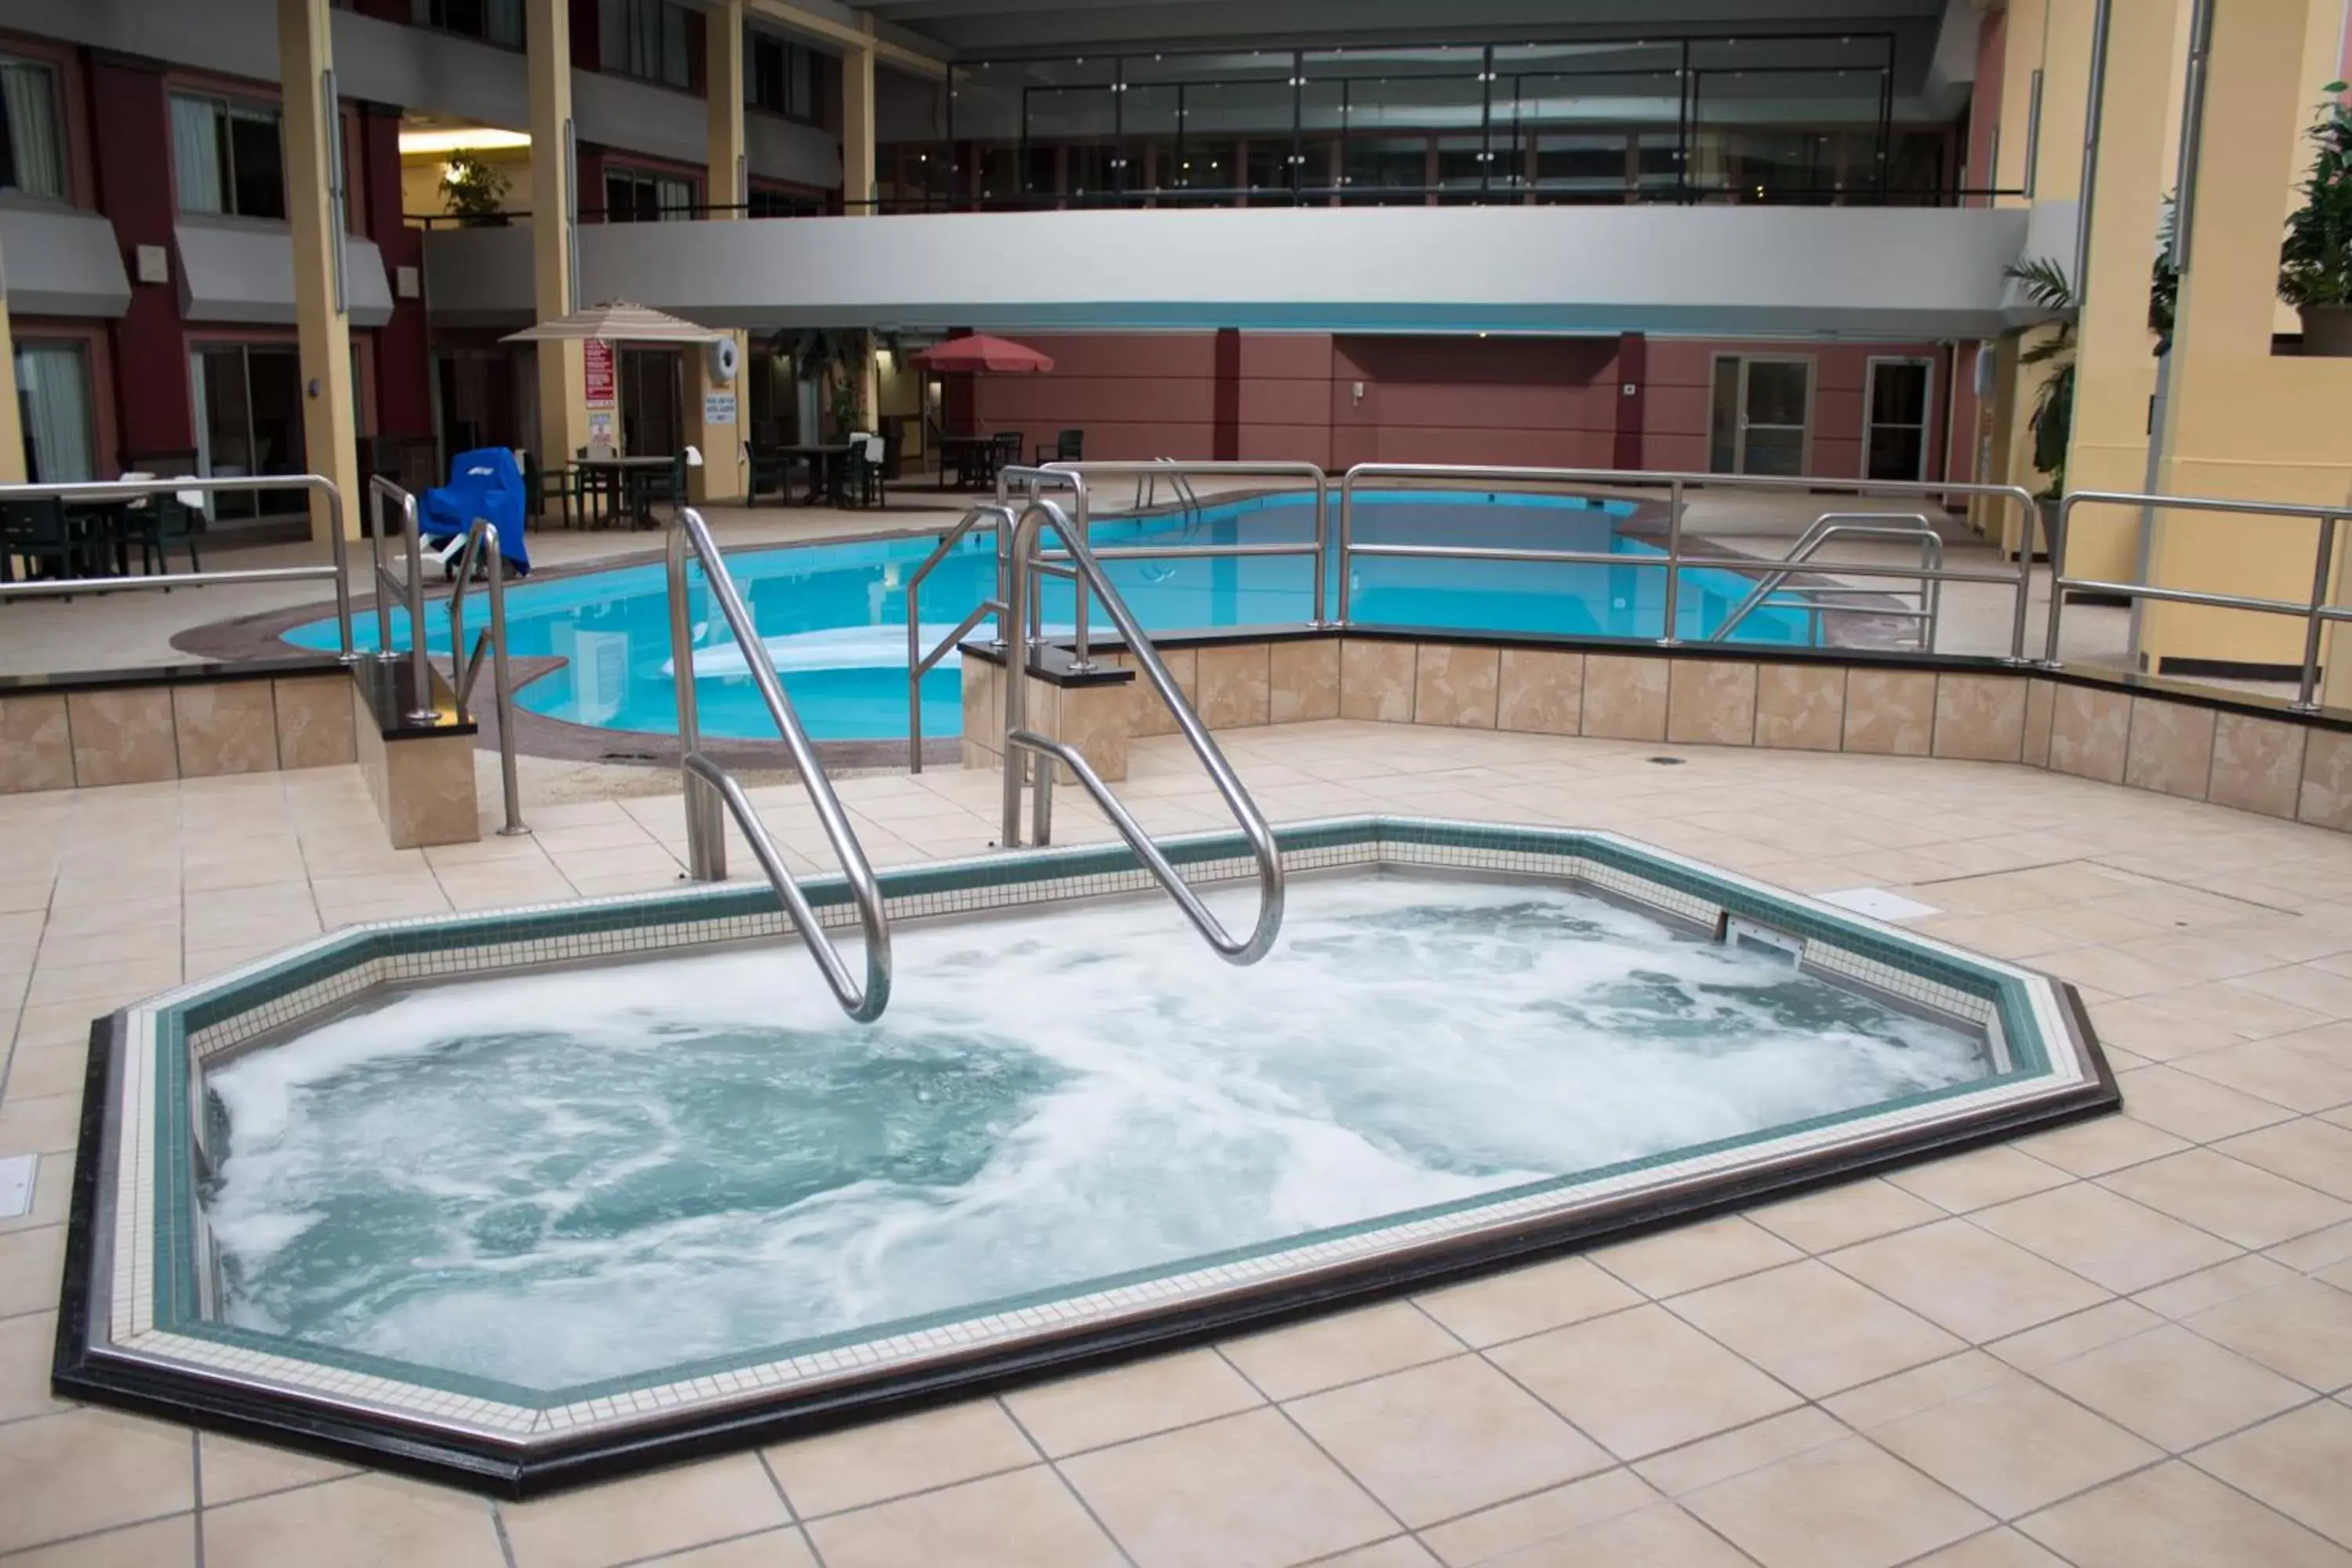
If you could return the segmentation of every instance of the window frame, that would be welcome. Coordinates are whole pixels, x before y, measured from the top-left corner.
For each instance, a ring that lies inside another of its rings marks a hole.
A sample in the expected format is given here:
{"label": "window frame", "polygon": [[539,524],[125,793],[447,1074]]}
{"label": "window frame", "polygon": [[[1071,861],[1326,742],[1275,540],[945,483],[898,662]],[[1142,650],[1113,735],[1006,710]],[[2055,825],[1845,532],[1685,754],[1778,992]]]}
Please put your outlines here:
{"label": "window frame", "polygon": [[[75,161],[70,138],[68,96],[70,89],[67,73],[57,60],[15,49],[0,42],[0,64],[40,69],[48,80],[52,141],[58,155],[58,189],[54,191],[28,191],[16,181],[16,163],[13,138],[8,141],[4,179],[0,177],[0,191],[26,199],[72,204],[75,200]],[[5,110],[0,110],[0,136],[5,136]]]}
{"label": "window frame", "polygon": [[[515,39],[510,42],[490,36],[488,32],[474,33],[431,19],[431,12],[437,8],[445,9],[449,0],[410,0],[407,22],[412,26],[516,53],[526,53],[528,48],[527,18],[520,0],[516,0]],[[491,0],[482,0],[486,28],[491,10]]]}
{"label": "window frame", "polygon": [[[599,71],[667,89],[698,94],[704,90],[702,50],[696,47],[695,29],[698,11],[676,0],[599,0],[597,52]],[[622,28],[631,45],[644,35],[632,14],[653,11],[657,23],[652,32],[655,37],[667,38],[668,13],[676,13],[679,18],[681,80],[658,72],[667,58],[657,63],[653,75],[635,68],[633,49],[614,37],[615,29],[606,25],[616,12],[634,24]]]}
{"label": "window frame", "polygon": [[[277,99],[257,97],[194,83],[173,83],[167,88],[167,102],[185,100],[218,105],[222,112],[215,121],[215,153],[222,161],[218,171],[224,205],[216,210],[187,207],[178,184],[178,125],[170,123],[174,214],[202,216],[226,216],[261,222],[290,222],[282,102]],[[224,134],[225,128],[242,111],[250,120],[267,116],[277,133],[278,167],[277,213],[256,213],[240,210],[236,204],[238,185],[233,136]]]}
{"label": "window frame", "polygon": [[[822,128],[824,121],[824,77],[822,62],[828,58],[824,52],[790,37],[757,28],[748,28],[745,78],[745,108],[795,122]],[[762,101],[758,94],[762,79],[759,65],[759,53],[763,47],[783,51],[779,78],[784,100],[782,104]],[[793,65],[796,59],[807,61],[806,102],[793,102]]]}
{"label": "window frame", "polygon": [[[690,221],[705,202],[701,179],[681,170],[607,159],[602,170],[604,200],[604,222]],[[655,217],[647,218],[637,216],[633,205],[627,215],[618,216],[612,197],[612,184],[616,178],[635,184],[654,186]],[[684,187],[688,198],[682,205],[665,205],[658,188],[667,182]]]}

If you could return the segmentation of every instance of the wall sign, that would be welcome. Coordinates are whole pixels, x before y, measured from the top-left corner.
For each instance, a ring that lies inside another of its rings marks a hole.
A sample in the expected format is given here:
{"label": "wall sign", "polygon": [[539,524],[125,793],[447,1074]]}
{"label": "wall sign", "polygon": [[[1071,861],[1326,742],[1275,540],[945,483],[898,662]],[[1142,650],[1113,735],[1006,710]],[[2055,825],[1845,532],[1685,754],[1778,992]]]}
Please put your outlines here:
{"label": "wall sign", "polygon": [[703,423],[706,426],[732,426],[737,422],[737,395],[730,392],[707,392],[704,398]]}
{"label": "wall sign", "polygon": [[583,342],[583,386],[585,405],[590,409],[614,407],[616,401],[616,385],[613,348],[610,342],[590,338]]}

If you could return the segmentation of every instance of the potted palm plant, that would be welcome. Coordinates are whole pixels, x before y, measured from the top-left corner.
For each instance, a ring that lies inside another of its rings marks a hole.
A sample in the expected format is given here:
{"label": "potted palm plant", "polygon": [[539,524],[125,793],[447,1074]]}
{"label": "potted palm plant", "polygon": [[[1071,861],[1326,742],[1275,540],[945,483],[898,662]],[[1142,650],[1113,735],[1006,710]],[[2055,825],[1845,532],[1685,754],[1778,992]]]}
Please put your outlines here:
{"label": "potted palm plant", "polygon": [[2300,311],[2303,323],[2303,353],[2307,355],[2352,357],[2352,110],[2346,102],[2347,83],[2337,80],[2323,89],[2329,95],[2309,133],[2318,151],[2302,190],[2304,205],[2290,217],[2281,256],[2279,298]]}
{"label": "potted palm plant", "polygon": [[2018,358],[2021,364],[2050,363],[2053,367],[2040,385],[2030,421],[2034,437],[2032,459],[2035,469],[2051,477],[2043,497],[2050,504],[2064,493],[2064,470],[2070,438],[2075,363],[2075,315],[2080,305],[2072,281],[2059,263],[2045,258],[2032,258],[2008,268],[2008,276],[2019,283],[2027,303],[2053,317],[2055,328],[2052,334],[2021,352]]}

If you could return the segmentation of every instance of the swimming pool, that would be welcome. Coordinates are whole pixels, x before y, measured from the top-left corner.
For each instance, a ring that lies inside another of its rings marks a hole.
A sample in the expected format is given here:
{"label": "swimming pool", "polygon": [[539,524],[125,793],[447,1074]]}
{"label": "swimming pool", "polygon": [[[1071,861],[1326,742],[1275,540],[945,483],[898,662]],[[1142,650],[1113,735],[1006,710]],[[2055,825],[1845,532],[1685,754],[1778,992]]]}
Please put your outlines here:
{"label": "swimming pool", "polygon": [[[1357,557],[1350,589],[1353,623],[1445,631],[1655,638],[1664,634],[1664,571],[1636,563],[1664,552],[1618,530],[1633,503],[1525,492],[1358,491],[1352,516],[1356,542],[1577,551],[1624,556],[1623,566]],[[906,735],[905,580],[934,547],[936,535],[748,550],[727,558],[810,736],[820,741],[895,739]],[[509,594],[509,649],[517,658],[560,658],[564,664],[517,693],[522,710],[578,724],[620,731],[675,732],[676,705],[664,568],[650,564],[518,584]],[[1108,573],[1145,628],[1152,633],[1297,625],[1311,619],[1314,563],[1306,556],[1187,559],[1106,561]],[[1315,526],[1312,496],[1291,491],[1223,503],[1195,511],[1096,521],[1089,535],[1096,546],[1310,542]],[[709,608],[697,574],[693,592],[699,721],[706,736],[761,740],[775,732],[720,617]],[[936,641],[994,587],[994,534],[975,529],[936,570],[922,588],[928,640]],[[1751,590],[1752,580],[1731,571],[1682,571],[1676,629],[1685,639],[1705,637]],[[923,681],[923,731],[949,739],[961,733],[960,674],[952,654]],[[1803,645],[1810,631],[1801,610],[1766,606],[1747,617],[1731,639],[1741,644]],[[1042,614],[1049,629],[1074,618],[1070,585],[1046,582]],[[308,648],[337,646],[331,618],[295,627],[286,638]],[[428,638],[446,654],[446,618],[428,613]],[[373,618],[362,616],[356,630],[362,647],[374,646]],[[394,640],[405,641],[405,613],[394,611]]]}

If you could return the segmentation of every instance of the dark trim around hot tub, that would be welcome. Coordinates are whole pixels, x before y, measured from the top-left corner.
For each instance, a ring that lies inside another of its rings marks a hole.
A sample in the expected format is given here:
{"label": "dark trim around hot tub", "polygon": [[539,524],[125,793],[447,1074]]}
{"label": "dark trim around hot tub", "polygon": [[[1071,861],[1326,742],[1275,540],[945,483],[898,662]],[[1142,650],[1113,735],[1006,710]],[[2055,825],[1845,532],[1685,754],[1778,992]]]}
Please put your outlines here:
{"label": "dark trim around hot tub", "polygon": [[[787,1404],[683,1411],[678,1419],[518,1451],[388,1415],[332,1411],[296,1396],[249,1392],[225,1378],[142,1363],[91,1346],[91,1321],[108,1306],[93,1298],[93,1254],[108,1175],[94,1161],[76,1165],[51,1387],[57,1394],[517,1500],[632,1473],[988,1394],[1290,1322],[1344,1305],[1379,1301],[1803,1193],[2116,1110],[2122,1096],[2074,985],[2053,981],[2067,1025],[2096,1079],[2029,1105],[1993,1108],[1927,1130],[1909,1130],[1790,1171],[1724,1175],[1666,1197],[1631,1197],[1602,1211],[1544,1222],[1475,1242],[1444,1241],[1422,1253],[1391,1254],[1315,1277],[1047,1339],[1033,1339],[801,1397]],[[111,1082],[126,1036],[125,1012],[93,1022],[79,1145],[118,1156],[120,1139],[99,1140],[116,1100]]]}

